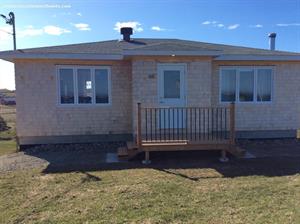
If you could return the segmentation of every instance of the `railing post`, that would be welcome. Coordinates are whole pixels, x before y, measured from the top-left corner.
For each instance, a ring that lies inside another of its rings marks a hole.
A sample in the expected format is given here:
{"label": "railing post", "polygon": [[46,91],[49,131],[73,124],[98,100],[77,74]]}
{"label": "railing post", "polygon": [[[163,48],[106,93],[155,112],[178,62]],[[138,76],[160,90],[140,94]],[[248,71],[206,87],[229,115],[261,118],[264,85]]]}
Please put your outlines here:
{"label": "railing post", "polygon": [[137,103],[137,140],[136,138],[137,143],[137,147],[140,148],[141,146],[142,139],[141,138],[141,103]]}
{"label": "railing post", "polygon": [[235,144],[235,104],[233,101],[230,105],[230,143],[233,147]]}

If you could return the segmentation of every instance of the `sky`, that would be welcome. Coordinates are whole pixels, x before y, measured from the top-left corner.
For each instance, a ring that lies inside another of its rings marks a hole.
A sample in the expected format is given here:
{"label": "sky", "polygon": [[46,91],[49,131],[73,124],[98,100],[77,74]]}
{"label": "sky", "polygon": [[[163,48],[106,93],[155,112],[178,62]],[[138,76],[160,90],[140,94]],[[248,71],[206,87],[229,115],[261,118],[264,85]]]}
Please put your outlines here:
{"label": "sky", "polygon": [[[17,49],[67,44],[108,40],[120,38],[119,28],[123,26],[132,26],[134,30],[133,38],[175,38],[233,45],[261,48],[268,48],[268,33],[277,32],[276,43],[276,50],[300,52],[300,0],[148,0],[76,0],[68,1],[42,0],[12,1],[0,0],[0,14],[8,15],[12,10],[15,14],[16,19]],[[0,60],[0,88],[14,89],[14,67],[12,63]],[[13,46],[12,36],[10,35],[11,27],[5,23],[4,19],[0,18],[0,51],[12,50]]]}

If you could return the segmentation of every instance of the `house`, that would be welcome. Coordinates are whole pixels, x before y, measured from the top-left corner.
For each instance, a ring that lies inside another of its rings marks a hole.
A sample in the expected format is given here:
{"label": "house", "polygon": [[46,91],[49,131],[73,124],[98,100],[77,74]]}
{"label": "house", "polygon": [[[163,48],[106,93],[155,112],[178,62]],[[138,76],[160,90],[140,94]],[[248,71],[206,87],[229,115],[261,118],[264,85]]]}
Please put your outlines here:
{"label": "house", "polygon": [[[0,52],[0,58],[15,63],[15,71],[17,106],[17,132],[19,145],[58,143],[108,141],[127,141],[134,138],[145,139],[172,138],[176,142],[193,138],[198,139],[220,136],[228,138],[228,128],[235,128],[237,138],[272,138],[295,137],[300,124],[300,54],[275,50],[275,34],[270,35],[271,50],[269,50],[175,39],[148,39],[132,38],[132,28],[122,28],[123,40],[116,40],[37,48]],[[235,102],[233,111],[229,111],[231,101]],[[229,121],[228,114],[234,115],[234,121]],[[141,103],[138,111],[137,103]]]}

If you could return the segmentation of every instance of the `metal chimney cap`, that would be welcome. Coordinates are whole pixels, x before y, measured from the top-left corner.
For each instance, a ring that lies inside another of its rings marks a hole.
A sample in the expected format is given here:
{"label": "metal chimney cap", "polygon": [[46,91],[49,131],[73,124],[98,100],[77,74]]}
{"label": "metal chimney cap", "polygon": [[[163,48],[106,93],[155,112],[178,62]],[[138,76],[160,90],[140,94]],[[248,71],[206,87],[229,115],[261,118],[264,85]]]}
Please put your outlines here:
{"label": "metal chimney cap", "polygon": [[276,38],[276,33],[269,33],[268,37],[272,38]]}
{"label": "metal chimney cap", "polygon": [[123,40],[129,42],[130,40],[130,35],[134,34],[133,33],[133,28],[129,27],[122,27],[120,30],[120,31],[123,36]]}
{"label": "metal chimney cap", "polygon": [[120,29],[120,33],[123,35],[125,34],[132,35],[133,33],[133,28],[131,27],[123,27]]}

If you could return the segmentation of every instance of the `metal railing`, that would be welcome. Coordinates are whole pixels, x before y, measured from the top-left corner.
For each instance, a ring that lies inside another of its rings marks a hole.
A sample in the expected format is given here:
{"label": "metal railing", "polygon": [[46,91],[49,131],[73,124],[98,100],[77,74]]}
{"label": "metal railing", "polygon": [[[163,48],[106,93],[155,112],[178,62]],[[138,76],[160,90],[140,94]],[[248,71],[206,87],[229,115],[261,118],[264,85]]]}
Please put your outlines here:
{"label": "metal railing", "polygon": [[145,143],[149,143],[170,142],[174,143],[178,142],[214,142],[227,140],[232,144],[234,144],[235,138],[234,132],[235,132],[234,122],[235,118],[235,106],[233,103],[229,106],[215,107],[144,107],[138,102],[137,117],[137,145],[139,146]]}

